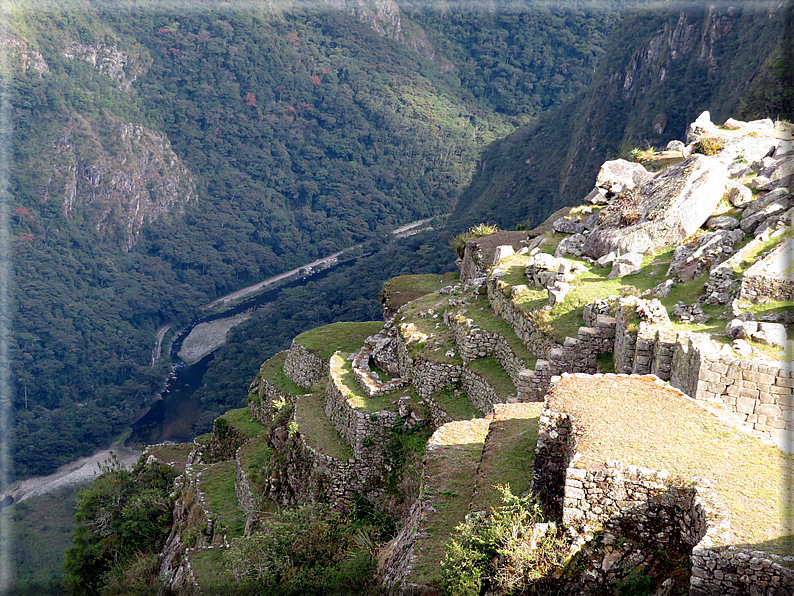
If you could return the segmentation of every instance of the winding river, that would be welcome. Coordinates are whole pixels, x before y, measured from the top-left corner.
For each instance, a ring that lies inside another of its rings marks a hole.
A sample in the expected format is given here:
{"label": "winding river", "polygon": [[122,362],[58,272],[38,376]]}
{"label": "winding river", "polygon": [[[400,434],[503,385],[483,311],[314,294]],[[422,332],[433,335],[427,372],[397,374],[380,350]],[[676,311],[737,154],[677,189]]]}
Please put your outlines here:
{"label": "winding river", "polygon": [[[189,365],[178,356],[184,341],[196,325],[228,318],[257,309],[277,299],[283,290],[300,286],[324,278],[330,271],[353,265],[360,257],[337,262],[338,254],[308,265],[312,267],[323,263],[331,265],[320,271],[258,294],[225,311],[213,314],[191,322],[173,341],[170,348],[171,369],[162,398],[154,402],[147,412],[133,424],[132,432],[125,444],[131,446],[160,443],[168,441],[183,442],[192,440],[196,435],[192,428],[201,416],[201,400],[193,395],[201,387],[203,377],[214,357],[214,352]],[[217,300],[206,307],[214,306],[251,293],[249,287]],[[307,268],[305,266],[277,277],[280,281]],[[272,283],[274,278],[256,284],[259,289],[267,283]],[[161,333],[158,329],[158,347],[165,332]]]}

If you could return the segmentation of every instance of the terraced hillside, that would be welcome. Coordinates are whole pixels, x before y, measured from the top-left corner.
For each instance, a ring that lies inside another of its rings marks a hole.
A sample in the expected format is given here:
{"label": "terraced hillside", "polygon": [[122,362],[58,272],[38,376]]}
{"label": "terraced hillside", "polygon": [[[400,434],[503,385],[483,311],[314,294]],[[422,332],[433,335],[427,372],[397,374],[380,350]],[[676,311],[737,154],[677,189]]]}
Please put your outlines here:
{"label": "terraced hillside", "polygon": [[[540,230],[523,234],[499,232],[466,243],[459,279],[428,276],[396,278],[384,288],[383,301],[391,318],[385,323],[339,323],[300,334],[289,349],[264,363],[250,389],[248,407],[217,419],[212,436],[198,439],[187,463],[177,517],[160,573],[170,588],[208,593],[234,593],[304,576],[278,558],[277,529],[288,523],[325,537],[333,526],[342,542],[357,534],[343,561],[319,549],[323,539],[304,546],[330,583],[350,560],[378,561],[378,583],[387,592],[435,591],[446,587],[442,561],[459,524],[475,527],[500,505],[505,485],[516,495],[535,494],[544,505],[547,522],[538,530],[560,555],[547,573],[515,577],[519,565],[503,552],[503,568],[483,572],[483,586],[517,590],[536,582],[602,592],[631,583],[698,594],[723,594],[765,581],[769,594],[786,594],[794,584],[794,558],[784,556],[794,534],[785,494],[771,505],[776,464],[788,479],[794,459],[779,449],[792,432],[791,326],[787,271],[775,282],[746,284],[742,275],[752,262],[773,259],[790,242],[792,197],[785,187],[767,190],[774,162],[736,160],[727,139],[727,156],[658,159],[671,166],[656,176],[635,164],[606,164],[589,203]],[[624,248],[635,228],[671,214],[641,208],[644,193],[654,194],[657,204],[671,205],[692,188],[687,178],[697,168],[708,168],[729,180],[726,196],[708,196],[714,207],[688,237],[634,254]],[[751,140],[741,150],[766,151],[756,135],[734,132],[725,136]],[[595,237],[615,250],[596,256],[588,243]],[[703,121],[690,142],[720,131]],[[758,480],[742,484],[729,460]],[[537,550],[541,541],[527,537],[522,552]],[[347,592],[328,582],[312,590]],[[703,444],[693,452],[683,446],[689,439]],[[625,168],[629,173],[609,174],[609,167]],[[640,167],[642,181],[628,185]]]}

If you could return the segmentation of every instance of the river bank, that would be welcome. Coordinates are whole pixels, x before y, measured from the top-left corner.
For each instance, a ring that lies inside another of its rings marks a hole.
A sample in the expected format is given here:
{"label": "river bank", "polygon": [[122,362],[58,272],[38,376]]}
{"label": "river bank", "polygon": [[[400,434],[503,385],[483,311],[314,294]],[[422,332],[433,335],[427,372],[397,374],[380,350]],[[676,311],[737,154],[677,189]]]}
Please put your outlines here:
{"label": "river bank", "polygon": [[92,455],[80,458],[61,466],[52,474],[45,476],[36,476],[14,482],[0,496],[0,502],[10,497],[15,504],[33,497],[41,496],[60,489],[75,485],[86,483],[95,479],[102,473],[100,466],[106,464],[115,455],[119,463],[130,469],[135,464],[140,456],[141,451],[124,446],[122,441],[114,444],[111,448],[98,451]]}

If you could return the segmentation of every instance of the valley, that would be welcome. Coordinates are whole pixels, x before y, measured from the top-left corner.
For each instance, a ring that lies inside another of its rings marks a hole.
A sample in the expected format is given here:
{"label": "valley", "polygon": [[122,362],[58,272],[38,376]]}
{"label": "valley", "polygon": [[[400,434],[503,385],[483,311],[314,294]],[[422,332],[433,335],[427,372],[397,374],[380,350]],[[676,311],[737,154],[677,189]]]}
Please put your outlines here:
{"label": "valley", "polygon": [[[199,3],[153,11],[140,4],[79,0],[72,5],[44,10],[22,4],[5,14],[0,46],[9,68],[11,174],[7,196],[7,273],[14,282],[6,327],[10,397],[1,413],[8,424],[2,488],[70,477],[86,477],[93,465],[152,403],[172,369],[164,346],[180,326],[228,306],[232,321],[197,326],[182,355],[204,368],[191,387],[184,418],[164,424],[185,440],[211,431],[191,448],[217,455],[218,419],[254,441],[240,452],[253,469],[265,465],[256,447],[273,441],[244,415],[251,378],[261,365],[287,401],[311,389],[313,399],[298,400],[294,415],[308,447],[344,459],[375,436],[338,442],[339,424],[322,414],[323,391],[313,385],[299,390],[283,367],[294,338],[339,321],[367,322],[392,316],[408,296],[419,301],[411,321],[420,340],[408,352],[434,349],[433,363],[458,366],[458,344],[474,327],[500,334],[507,322],[489,314],[481,293],[474,311],[442,322],[430,278],[416,277],[394,295],[392,278],[439,274],[452,287],[449,242],[457,237],[460,258],[474,268],[459,234],[484,223],[518,236],[546,222],[525,239],[547,238],[546,255],[560,244],[576,258],[603,258],[581,239],[562,238],[602,207],[579,207],[605,160],[623,156],[655,170],[670,164],[657,156],[670,140],[686,139],[690,124],[706,109],[714,122],[792,117],[791,4],[661,6],[627,0],[554,6],[497,0],[489,6],[361,0],[355,3]],[[473,357],[464,392],[454,383],[438,394],[432,428],[442,427],[442,409],[456,423],[487,413],[487,402],[460,399],[485,379],[504,408],[478,427],[481,437],[465,448],[430,435],[428,412],[411,406],[408,416],[425,421],[424,431],[401,438],[399,471],[385,480],[406,508],[421,480],[415,469],[426,441],[439,447],[439,471],[448,455],[466,468],[495,444],[525,445],[538,430],[538,412],[513,402],[520,387],[540,395],[557,364],[507,332],[506,341],[522,364],[505,371],[493,357]],[[429,479],[438,502],[454,508],[499,506],[499,496],[472,476],[459,489],[454,480]],[[536,320],[551,343],[577,335],[587,290],[573,289],[571,309],[558,288],[560,318]],[[710,300],[722,304],[734,275],[770,246],[754,239],[706,282]],[[716,304],[702,306],[679,287],[683,324],[720,335]],[[504,293],[515,292],[524,311],[547,299],[521,287],[523,259],[507,256]],[[377,506],[360,529],[385,544],[384,511],[403,524],[413,514],[393,502]],[[135,492],[131,477],[148,477],[164,491],[176,470],[138,466],[119,485]],[[284,503],[297,504],[288,491],[305,489],[303,471],[287,467],[277,473]],[[772,319],[733,325],[737,338],[781,336]],[[644,291],[663,283],[668,250],[636,286]],[[278,298],[242,315],[234,308],[276,285]],[[297,283],[280,284],[338,259],[352,249],[357,258]],[[340,391],[357,394],[354,369],[339,361]],[[230,458],[212,481],[228,504]],[[786,301],[748,312],[759,317],[783,317]],[[139,558],[141,577],[153,577],[156,555]],[[589,273],[587,281],[616,292],[621,283]],[[782,422],[770,414],[743,413],[761,427]],[[768,167],[742,152],[729,167]],[[735,249],[720,235],[718,247],[692,248],[712,255]],[[499,472],[500,462],[491,460],[496,476],[523,485],[528,478]],[[717,377],[708,381],[713,400],[730,381]],[[50,584],[18,587],[41,594],[64,589]],[[163,461],[186,470],[187,452]],[[350,546],[359,566],[374,564],[365,553]],[[704,266],[691,261],[681,274],[702,274]],[[768,215],[762,212],[741,225],[743,233]],[[165,499],[151,494],[155,508],[166,518]],[[775,350],[749,341],[755,357]],[[451,520],[436,534],[442,544],[454,524]],[[205,505],[208,512],[219,506],[216,494]],[[248,532],[231,512],[235,532]],[[407,389],[412,405],[423,391]],[[298,515],[285,523],[313,524]],[[775,189],[752,189],[752,199]]]}

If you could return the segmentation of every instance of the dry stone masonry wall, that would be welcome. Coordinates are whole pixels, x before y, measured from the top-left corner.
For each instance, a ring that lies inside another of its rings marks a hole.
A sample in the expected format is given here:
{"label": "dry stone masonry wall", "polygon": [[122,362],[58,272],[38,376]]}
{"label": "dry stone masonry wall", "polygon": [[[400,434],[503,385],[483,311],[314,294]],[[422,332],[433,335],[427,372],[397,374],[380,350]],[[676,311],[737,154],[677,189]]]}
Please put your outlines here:
{"label": "dry stone masonry wall", "polygon": [[[533,487],[550,513],[561,513],[562,522],[568,527],[585,528],[589,534],[603,528],[620,534],[628,531],[639,538],[648,549],[676,548],[691,553],[691,576],[689,594],[693,596],[711,596],[757,594],[768,596],[790,596],[794,591],[794,570],[783,566],[778,555],[724,546],[730,540],[730,521],[727,510],[718,501],[716,493],[703,480],[692,486],[676,486],[666,470],[657,471],[607,461],[601,469],[590,469],[578,466],[575,440],[576,422],[565,413],[552,411],[546,406],[541,416],[533,477]],[[589,581],[598,582],[596,573]]]}
{"label": "dry stone masonry wall", "polygon": [[324,376],[328,374],[328,363],[323,360],[295,340],[293,340],[288,354],[284,364],[283,371],[286,376],[296,384],[304,388],[310,388]]}
{"label": "dry stone masonry wall", "polygon": [[334,426],[353,449],[355,459],[376,467],[383,463],[383,455],[391,433],[401,422],[398,413],[389,411],[369,412],[356,409],[347,398],[348,391],[341,379],[341,370],[343,359],[336,353],[331,361],[329,382],[326,394],[326,414]]}

